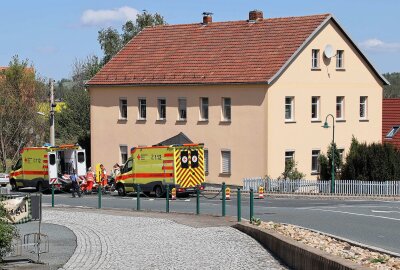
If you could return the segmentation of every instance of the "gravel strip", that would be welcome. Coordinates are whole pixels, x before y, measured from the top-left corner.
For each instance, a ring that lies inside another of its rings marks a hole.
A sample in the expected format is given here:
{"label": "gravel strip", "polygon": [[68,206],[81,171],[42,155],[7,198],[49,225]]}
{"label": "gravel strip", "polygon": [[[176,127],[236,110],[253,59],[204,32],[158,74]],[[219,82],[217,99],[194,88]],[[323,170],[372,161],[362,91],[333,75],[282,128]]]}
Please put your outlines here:
{"label": "gravel strip", "polygon": [[209,269],[287,269],[274,258],[257,242],[248,236],[230,227],[219,227],[195,228],[179,224],[169,220],[143,217],[135,217],[119,216],[86,212],[72,212],[52,210],[44,210],[44,222],[62,225],[71,229],[77,235],[77,246],[76,251],[62,269]]}

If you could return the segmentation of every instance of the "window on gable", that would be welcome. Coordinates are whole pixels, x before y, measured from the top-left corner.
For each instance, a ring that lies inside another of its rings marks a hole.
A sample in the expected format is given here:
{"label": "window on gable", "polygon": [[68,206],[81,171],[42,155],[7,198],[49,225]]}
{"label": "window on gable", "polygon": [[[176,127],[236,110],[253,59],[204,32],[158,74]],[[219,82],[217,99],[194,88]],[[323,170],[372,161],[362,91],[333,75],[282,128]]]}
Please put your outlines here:
{"label": "window on gable", "polygon": [[367,117],[367,101],[368,97],[366,96],[360,96],[360,118],[362,119],[366,119]]}
{"label": "window on gable", "polygon": [[344,68],[344,51],[342,50],[337,50],[336,59],[336,67],[337,69],[341,69]]}
{"label": "window on gable", "polygon": [[312,52],[312,69],[319,69],[319,49],[313,49]]}
{"label": "window on gable", "polygon": [[386,135],[386,138],[391,138],[389,139],[393,138],[400,129],[400,126],[393,126],[389,133]]}
{"label": "window on gable", "polygon": [[288,121],[293,121],[294,119],[294,97],[285,97],[285,120]]}

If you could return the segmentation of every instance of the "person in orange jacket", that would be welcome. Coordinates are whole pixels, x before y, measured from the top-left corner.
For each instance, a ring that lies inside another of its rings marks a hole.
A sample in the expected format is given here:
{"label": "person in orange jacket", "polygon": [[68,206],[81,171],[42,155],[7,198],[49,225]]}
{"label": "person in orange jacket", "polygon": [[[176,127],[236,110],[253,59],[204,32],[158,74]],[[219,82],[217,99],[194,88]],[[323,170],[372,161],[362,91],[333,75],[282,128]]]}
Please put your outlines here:
{"label": "person in orange jacket", "polygon": [[94,173],[91,168],[92,167],[90,167],[87,172],[86,177],[86,182],[87,182],[84,190],[88,193],[91,193],[92,191],[93,186],[95,178]]}
{"label": "person in orange jacket", "polygon": [[101,181],[101,185],[104,191],[105,191],[105,187],[106,187],[108,183],[107,178],[107,172],[103,164],[100,165],[101,171],[101,178],[100,176]]}

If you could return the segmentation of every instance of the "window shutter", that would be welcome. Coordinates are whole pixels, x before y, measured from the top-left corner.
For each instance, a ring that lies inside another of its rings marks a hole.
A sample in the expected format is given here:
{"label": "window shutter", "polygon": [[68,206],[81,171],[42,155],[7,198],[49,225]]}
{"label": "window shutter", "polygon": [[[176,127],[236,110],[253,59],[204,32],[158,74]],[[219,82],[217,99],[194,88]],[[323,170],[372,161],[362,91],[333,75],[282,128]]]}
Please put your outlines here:
{"label": "window shutter", "polygon": [[222,151],[222,173],[230,173],[231,171],[231,155],[230,151]]}

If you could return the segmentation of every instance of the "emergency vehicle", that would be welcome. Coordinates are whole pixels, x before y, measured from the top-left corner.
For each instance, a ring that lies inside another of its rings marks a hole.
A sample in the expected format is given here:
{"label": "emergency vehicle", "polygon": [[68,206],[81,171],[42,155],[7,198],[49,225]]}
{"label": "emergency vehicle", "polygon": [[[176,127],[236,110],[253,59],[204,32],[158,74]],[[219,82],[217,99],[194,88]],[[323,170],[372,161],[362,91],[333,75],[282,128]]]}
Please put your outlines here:
{"label": "emergency vehicle", "polygon": [[135,147],[131,149],[131,155],[122,168],[120,174],[116,176],[116,189],[119,195],[123,196],[128,192],[134,192],[138,183],[142,192],[146,193],[154,192],[157,197],[164,196],[166,185],[169,184],[171,189],[176,188],[177,193],[189,193],[194,192],[196,186],[202,186],[205,180],[204,157],[204,144],[184,144],[182,145],[159,146],[143,147]]}
{"label": "emergency vehicle", "polygon": [[58,190],[69,187],[70,183],[68,183],[61,177],[65,174],[71,175],[74,169],[78,176],[85,176],[86,172],[86,163],[85,150],[78,145],[62,145],[58,146],[29,147],[21,149],[21,157],[12,168],[10,175],[10,183],[14,191],[26,187],[35,187],[37,191],[42,191],[51,187],[51,183]]}

